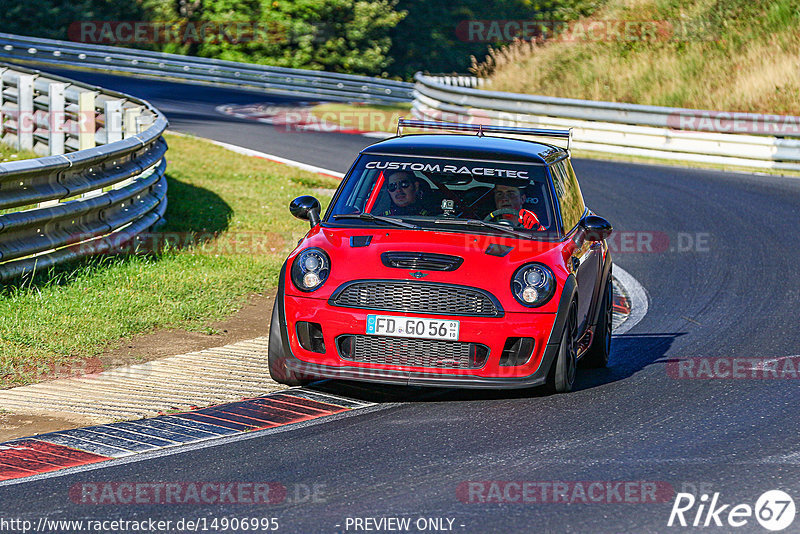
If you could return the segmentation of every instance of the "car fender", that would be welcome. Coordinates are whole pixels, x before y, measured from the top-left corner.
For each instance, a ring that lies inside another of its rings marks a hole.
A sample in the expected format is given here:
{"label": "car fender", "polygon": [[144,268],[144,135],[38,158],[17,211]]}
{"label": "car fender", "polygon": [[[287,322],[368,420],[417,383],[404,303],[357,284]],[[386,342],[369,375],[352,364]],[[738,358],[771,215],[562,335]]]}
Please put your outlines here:
{"label": "car fender", "polygon": [[[281,268],[279,277],[278,288],[275,305],[278,309],[279,329],[284,355],[288,359],[294,359],[288,340],[289,340],[285,309],[285,285],[286,281],[285,277],[288,261],[287,259]],[[275,328],[275,325],[270,325],[270,329]]]}
{"label": "car fender", "polygon": [[546,346],[541,365],[533,375],[541,378],[546,377],[557,356],[570,307],[571,302],[577,299],[577,283],[574,274],[570,274],[567,278],[563,287],[559,301],[558,309],[552,330]]}
{"label": "car fender", "polygon": [[602,292],[604,291],[608,280],[611,275],[612,265],[612,261],[610,252],[605,254],[605,259],[599,279],[599,283],[595,289],[593,296],[593,302],[590,311],[590,320],[588,323],[589,327],[596,327],[599,321],[599,317],[601,308],[601,304],[600,300],[603,296]]}

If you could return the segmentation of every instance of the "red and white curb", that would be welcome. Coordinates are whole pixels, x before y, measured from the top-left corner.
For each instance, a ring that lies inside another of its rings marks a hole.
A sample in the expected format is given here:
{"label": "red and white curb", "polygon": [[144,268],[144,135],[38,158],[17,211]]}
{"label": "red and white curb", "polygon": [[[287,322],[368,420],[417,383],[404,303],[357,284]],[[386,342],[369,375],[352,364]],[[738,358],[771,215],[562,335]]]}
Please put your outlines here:
{"label": "red and white curb", "polygon": [[617,265],[613,266],[614,301],[613,306],[613,326],[612,330],[614,335],[621,335],[627,332],[643,320],[649,309],[649,296],[643,285],[629,273]]}
{"label": "red and white curb", "polygon": [[0,481],[8,481],[116,459],[156,450],[187,445],[253,431],[275,428],[321,418],[374,405],[369,403],[300,388],[296,388],[256,398],[185,412],[128,422],[121,422],[50,433],[11,441],[0,444]]}
{"label": "red and white curb", "polygon": [[286,389],[286,387],[271,380],[268,368],[268,337],[261,337],[228,345],[117,368],[97,373],[83,374],[0,391],[0,406],[20,414],[47,415],[58,413],[65,417],[98,424],[156,416],[168,411],[184,411],[195,407],[232,402]]}

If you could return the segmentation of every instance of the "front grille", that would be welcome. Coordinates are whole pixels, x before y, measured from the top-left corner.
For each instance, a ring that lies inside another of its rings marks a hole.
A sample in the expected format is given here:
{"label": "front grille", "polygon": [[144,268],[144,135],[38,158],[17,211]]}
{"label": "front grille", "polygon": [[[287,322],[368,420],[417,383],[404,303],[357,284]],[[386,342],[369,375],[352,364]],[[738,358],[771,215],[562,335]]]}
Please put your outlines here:
{"label": "front grille", "polygon": [[460,267],[464,260],[460,257],[456,256],[433,253],[415,252],[386,252],[381,254],[382,263],[388,267],[412,270],[447,271],[453,271]]}
{"label": "front grille", "polygon": [[473,288],[455,285],[424,282],[372,280],[349,283],[339,288],[331,297],[330,305],[386,311],[446,315],[499,317],[503,315],[502,309],[497,301],[487,292]]}
{"label": "front grille", "polygon": [[481,344],[449,341],[362,335],[342,335],[337,338],[337,347],[341,358],[356,362],[404,366],[457,369],[473,369],[483,367],[489,354],[489,348]]}

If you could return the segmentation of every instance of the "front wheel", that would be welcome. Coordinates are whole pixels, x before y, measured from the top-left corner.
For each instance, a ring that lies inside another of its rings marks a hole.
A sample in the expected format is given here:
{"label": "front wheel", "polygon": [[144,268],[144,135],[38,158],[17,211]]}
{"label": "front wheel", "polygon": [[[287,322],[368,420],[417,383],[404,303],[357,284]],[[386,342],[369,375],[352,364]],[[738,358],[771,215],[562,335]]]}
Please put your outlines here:
{"label": "front wheel", "polygon": [[577,304],[573,301],[569,309],[569,314],[567,318],[557,356],[548,373],[546,383],[546,387],[550,392],[557,393],[563,393],[570,392],[573,388],[576,376],[577,360]]}
{"label": "front wheel", "polygon": [[276,382],[290,386],[297,386],[304,385],[310,381],[304,380],[298,375],[287,367],[284,347],[282,330],[279,315],[280,295],[278,295],[274,303],[269,333],[268,354],[268,365],[271,378]]}

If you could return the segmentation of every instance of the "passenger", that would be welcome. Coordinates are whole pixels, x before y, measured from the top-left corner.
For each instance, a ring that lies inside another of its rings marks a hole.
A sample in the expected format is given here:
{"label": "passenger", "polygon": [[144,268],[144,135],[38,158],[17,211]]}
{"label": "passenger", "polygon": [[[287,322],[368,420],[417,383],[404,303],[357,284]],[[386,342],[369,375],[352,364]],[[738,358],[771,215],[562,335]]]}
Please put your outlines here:
{"label": "passenger", "polygon": [[386,180],[385,185],[391,199],[392,204],[390,208],[383,213],[383,215],[428,215],[427,211],[422,205],[422,192],[420,186],[420,180],[412,173],[405,171],[396,171],[389,175]]}

